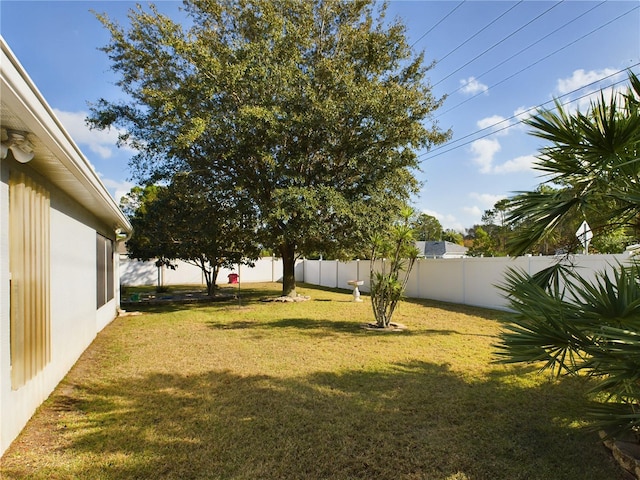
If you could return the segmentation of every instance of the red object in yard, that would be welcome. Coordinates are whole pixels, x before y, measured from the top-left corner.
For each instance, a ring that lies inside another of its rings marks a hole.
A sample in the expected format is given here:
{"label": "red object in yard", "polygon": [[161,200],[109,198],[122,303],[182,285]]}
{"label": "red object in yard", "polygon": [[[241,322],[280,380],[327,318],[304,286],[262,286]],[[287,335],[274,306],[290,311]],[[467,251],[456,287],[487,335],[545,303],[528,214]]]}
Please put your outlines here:
{"label": "red object in yard", "polygon": [[231,284],[236,284],[238,283],[239,275],[235,273],[232,273],[228,275],[228,283]]}

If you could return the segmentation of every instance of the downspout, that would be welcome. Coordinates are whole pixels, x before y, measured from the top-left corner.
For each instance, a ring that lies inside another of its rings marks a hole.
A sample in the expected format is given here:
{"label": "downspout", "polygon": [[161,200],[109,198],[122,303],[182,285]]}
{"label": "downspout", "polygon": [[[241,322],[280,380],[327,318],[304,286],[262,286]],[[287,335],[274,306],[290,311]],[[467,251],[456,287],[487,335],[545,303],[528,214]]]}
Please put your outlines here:
{"label": "downspout", "polygon": [[116,252],[118,252],[118,243],[125,243],[131,238],[132,234],[132,230],[122,234],[122,228],[117,227],[114,231],[115,231],[116,246],[115,251],[118,260],[117,265],[117,282],[115,286],[116,294],[116,310],[118,317],[124,312],[121,308],[120,273],[120,254]]}

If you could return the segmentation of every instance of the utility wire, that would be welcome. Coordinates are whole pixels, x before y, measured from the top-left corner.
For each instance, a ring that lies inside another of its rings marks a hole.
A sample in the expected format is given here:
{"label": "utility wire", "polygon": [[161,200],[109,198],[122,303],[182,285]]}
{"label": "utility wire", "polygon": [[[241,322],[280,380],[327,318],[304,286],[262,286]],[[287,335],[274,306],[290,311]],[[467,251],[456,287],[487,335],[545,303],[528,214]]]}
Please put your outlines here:
{"label": "utility wire", "polygon": [[485,50],[449,74],[433,85],[433,87],[437,86],[445,80],[449,78],[459,71],[501,44],[525,28],[529,25],[537,20],[564,2],[566,0],[562,0],[559,2],[554,4],[549,8],[525,24],[523,25],[501,40]]}
{"label": "utility wire", "polygon": [[577,39],[550,53],[512,74],[504,78],[498,82],[492,85],[485,90],[474,95],[466,99],[445,111],[440,113],[435,119],[439,118],[443,115],[455,109],[468,102],[489,90],[507,81],[547,59],[565,49],[584,39],[588,36],[607,26],[621,18],[640,8],[640,6],[635,6],[635,7],[604,24],[583,35]]}
{"label": "utility wire", "polygon": [[[514,123],[510,123],[504,127],[498,129],[458,145],[454,145],[470,137],[474,137],[481,132],[492,129],[501,124],[516,119],[533,110],[537,110],[546,105],[573,94],[588,87],[592,86],[607,79],[618,75],[635,67],[640,66],[640,61],[627,69],[618,71],[582,86],[572,91],[550,100],[530,108],[522,112],[466,135],[446,144],[436,148],[434,150],[423,153],[416,158],[420,158],[429,155],[429,158],[433,158],[470,144],[477,140],[490,136],[515,126],[525,121],[520,119]],[[595,92],[590,92],[560,104],[562,107],[572,103],[592,95]],[[613,87],[628,80],[624,79],[608,85],[607,88]],[[451,146],[444,151],[433,155],[433,153],[446,148],[447,146]]]}
{"label": "utility wire", "polygon": [[[577,17],[559,27],[546,35],[535,42],[522,49],[504,60],[488,70],[479,75],[473,77],[477,80],[496,69],[515,57],[523,53],[569,25],[574,22],[581,18],[595,9],[605,4],[607,0],[603,0],[603,1],[595,6],[584,12]],[[448,96],[452,95],[463,89],[465,85],[461,85],[460,87],[455,90],[446,94]]]}
{"label": "utility wire", "polygon": [[492,21],[473,35],[453,49],[440,59],[437,60],[437,63],[440,63],[470,41],[492,25],[512,10],[525,1],[521,0],[515,4]]}
{"label": "utility wire", "polygon": [[433,26],[419,38],[411,45],[411,49],[412,48],[421,40],[438,26],[451,15],[459,8],[464,4],[466,0],[463,0],[446,15]]}

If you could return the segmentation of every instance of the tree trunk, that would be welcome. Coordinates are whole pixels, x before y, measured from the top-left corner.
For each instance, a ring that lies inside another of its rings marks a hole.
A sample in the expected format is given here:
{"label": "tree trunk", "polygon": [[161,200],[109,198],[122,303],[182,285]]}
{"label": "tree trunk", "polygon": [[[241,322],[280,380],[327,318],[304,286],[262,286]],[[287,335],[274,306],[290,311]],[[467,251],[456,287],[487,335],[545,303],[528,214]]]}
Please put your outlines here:
{"label": "tree trunk", "polygon": [[295,246],[287,243],[280,246],[280,251],[283,263],[283,288],[282,292],[283,296],[297,297],[296,296],[295,261]]}
{"label": "tree trunk", "polygon": [[210,264],[211,266],[210,272],[209,279],[207,283],[207,291],[208,296],[212,296],[215,292],[217,282],[217,278],[219,271],[219,266]]}

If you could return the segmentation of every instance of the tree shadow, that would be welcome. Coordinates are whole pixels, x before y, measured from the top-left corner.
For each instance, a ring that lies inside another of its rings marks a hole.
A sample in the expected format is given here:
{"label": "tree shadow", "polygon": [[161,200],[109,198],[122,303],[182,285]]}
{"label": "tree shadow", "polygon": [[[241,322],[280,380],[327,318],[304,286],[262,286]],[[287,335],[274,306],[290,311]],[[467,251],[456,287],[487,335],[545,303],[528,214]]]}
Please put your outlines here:
{"label": "tree shadow", "polygon": [[[623,478],[595,439],[569,425],[582,419],[564,418],[569,405],[578,402],[586,387],[577,378],[522,389],[510,382],[516,370],[470,383],[444,365],[420,361],[395,364],[383,371],[353,369],[340,372],[319,372],[293,379],[264,375],[238,375],[230,371],[210,371],[195,375],[157,373],[108,381],[92,381],[89,377],[77,383],[73,392],[74,402],[56,392],[47,408],[58,408],[61,416],[68,415],[81,419],[64,431],[66,453],[94,460],[69,464],[67,472],[51,471],[53,477],[94,478],[223,478],[444,479],[449,478],[546,480],[550,478],[575,479],[610,479]],[[4,472],[9,475],[20,473],[7,467]]]}
{"label": "tree shadow", "polygon": [[472,306],[425,299],[407,298],[403,298],[402,302],[418,305],[429,308],[442,310],[453,313],[471,315],[484,319],[493,321],[506,316],[510,314],[504,311]]}
{"label": "tree shadow", "polygon": [[255,320],[212,321],[207,323],[208,327],[215,330],[247,330],[266,331],[274,329],[295,329],[311,336],[329,336],[346,333],[361,336],[369,336],[373,337],[377,335],[408,336],[422,335],[427,336],[450,335],[475,336],[479,337],[494,338],[494,336],[461,332],[450,329],[413,329],[409,328],[390,332],[363,329],[363,323],[352,322],[341,320],[290,317],[276,320],[263,322]]}
{"label": "tree shadow", "polygon": [[292,317],[290,318],[282,318],[277,320],[261,322],[259,321],[251,321],[207,322],[208,328],[227,330],[225,329],[245,330],[252,329],[257,330],[288,329],[296,329],[308,334],[323,336],[348,333],[357,334],[365,334],[363,330],[358,324],[344,321],[334,321],[325,319],[303,318]]}

